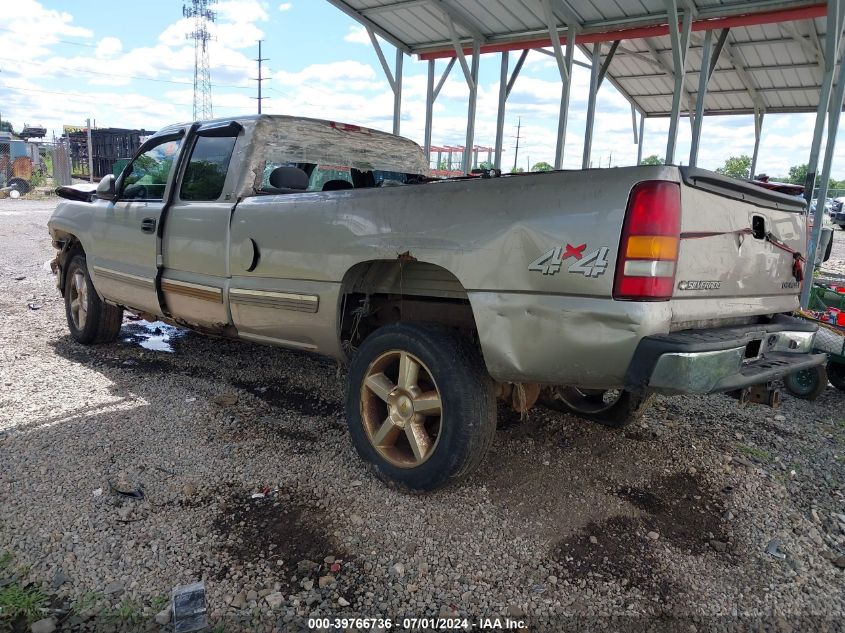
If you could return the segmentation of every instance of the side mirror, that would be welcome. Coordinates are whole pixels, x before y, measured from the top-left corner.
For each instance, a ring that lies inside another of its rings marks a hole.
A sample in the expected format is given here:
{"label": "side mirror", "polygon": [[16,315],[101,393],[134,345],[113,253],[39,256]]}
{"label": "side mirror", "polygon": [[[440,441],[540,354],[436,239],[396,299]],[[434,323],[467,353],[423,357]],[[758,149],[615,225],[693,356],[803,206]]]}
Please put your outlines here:
{"label": "side mirror", "polygon": [[115,181],[115,177],[113,174],[109,174],[101,179],[97,187],[95,195],[98,199],[113,201],[116,194]]}

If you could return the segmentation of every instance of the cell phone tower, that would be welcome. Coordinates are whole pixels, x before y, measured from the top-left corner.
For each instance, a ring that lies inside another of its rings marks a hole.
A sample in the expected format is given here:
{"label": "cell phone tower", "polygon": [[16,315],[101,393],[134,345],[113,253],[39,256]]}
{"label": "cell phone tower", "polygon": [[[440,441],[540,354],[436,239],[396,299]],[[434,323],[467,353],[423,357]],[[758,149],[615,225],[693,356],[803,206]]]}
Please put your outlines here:
{"label": "cell phone tower", "polygon": [[195,51],[194,86],[193,97],[193,120],[204,120],[213,118],[208,42],[215,38],[209,33],[208,25],[216,21],[216,13],[210,9],[210,5],[215,4],[217,0],[191,0],[191,5],[183,4],[183,17],[194,19],[194,30],[186,34],[186,39],[194,39]]}

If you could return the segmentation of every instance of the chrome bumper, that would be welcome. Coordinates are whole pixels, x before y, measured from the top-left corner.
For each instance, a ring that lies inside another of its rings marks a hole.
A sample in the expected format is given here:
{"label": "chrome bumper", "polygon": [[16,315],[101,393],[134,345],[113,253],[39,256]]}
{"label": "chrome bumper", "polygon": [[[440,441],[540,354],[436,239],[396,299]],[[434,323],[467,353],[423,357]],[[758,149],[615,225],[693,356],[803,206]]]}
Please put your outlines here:
{"label": "chrome bumper", "polygon": [[824,354],[811,354],[816,331],[813,324],[788,317],[779,317],[770,324],[683,332],[646,338],[640,344],[626,376],[627,388],[636,391],[649,391],[668,393],[708,394],[735,390],[777,379],[789,374],[821,364],[825,359]]}

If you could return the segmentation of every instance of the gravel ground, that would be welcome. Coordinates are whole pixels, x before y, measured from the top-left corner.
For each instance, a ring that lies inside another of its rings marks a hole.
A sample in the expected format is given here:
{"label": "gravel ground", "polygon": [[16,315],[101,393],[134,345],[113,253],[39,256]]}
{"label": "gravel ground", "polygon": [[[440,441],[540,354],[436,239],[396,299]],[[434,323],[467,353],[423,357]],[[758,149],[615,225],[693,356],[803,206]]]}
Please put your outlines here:
{"label": "gravel ground", "polygon": [[[533,630],[564,629],[742,630],[761,620],[776,624],[775,630],[841,630],[845,596],[845,396],[831,387],[813,404],[784,395],[780,411],[759,407],[740,409],[726,397],[660,397],[640,425],[613,431],[572,417],[536,409],[525,422],[503,411],[494,446],[480,470],[464,483],[426,496],[396,492],[376,480],[355,454],[345,430],[342,409],[344,370],[321,358],[126,321],[118,344],[86,348],[72,342],[66,330],[63,303],[45,264],[52,256],[45,225],[53,203],[0,199],[0,551],[13,557],[4,573],[41,586],[51,597],[60,630],[158,629],[154,619],[173,586],[205,581],[210,617],[220,630],[301,630],[311,616],[413,617],[522,618]],[[845,260],[845,233],[836,230],[837,254]],[[141,487],[145,498],[136,500],[115,493]],[[766,551],[775,539],[778,557]]]}

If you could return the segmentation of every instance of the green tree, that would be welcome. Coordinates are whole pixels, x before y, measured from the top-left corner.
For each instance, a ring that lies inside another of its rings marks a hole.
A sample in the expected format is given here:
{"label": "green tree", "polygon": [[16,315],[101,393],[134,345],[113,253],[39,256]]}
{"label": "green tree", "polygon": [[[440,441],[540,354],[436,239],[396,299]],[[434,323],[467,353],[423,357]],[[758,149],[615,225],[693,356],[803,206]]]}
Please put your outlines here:
{"label": "green tree", "polygon": [[742,155],[737,157],[729,157],[725,162],[724,166],[716,169],[716,173],[739,179],[749,179],[751,176],[750,172],[751,168],[751,157],[747,155]]}
{"label": "green tree", "polygon": [[515,167],[510,173],[516,174],[519,173],[524,173],[524,169],[520,167]]}
{"label": "green tree", "polygon": [[437,169],[443,171],[447,171],[449,168],[448,161],[445,159],[441,159],[438,164]]}
{"label": "green tree", "polygon": [[531,169],[532,172],[549,172],[554,170],[553,166],[546,162],[542,161],[535,164]]}
{"label": "green tree", "polygon": [[645,158],[641,161],[641,165],[649,165],[653,166],[660,165],[665,165],[665,159],[654,154]]}
{"label": "green tree", "polygon": [[484,161],[478,164],[479,169],[490,170],[494,168],[494,167],[493,163],[488,161]]}
{"label": "green tree", "polygon": [[805,183],[808,170],[808,164],[795,165],[789,168],[789,175],[787,181],[790,183],[803,185]]}

